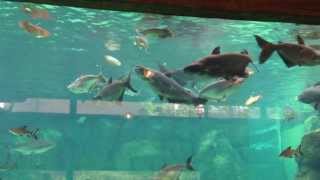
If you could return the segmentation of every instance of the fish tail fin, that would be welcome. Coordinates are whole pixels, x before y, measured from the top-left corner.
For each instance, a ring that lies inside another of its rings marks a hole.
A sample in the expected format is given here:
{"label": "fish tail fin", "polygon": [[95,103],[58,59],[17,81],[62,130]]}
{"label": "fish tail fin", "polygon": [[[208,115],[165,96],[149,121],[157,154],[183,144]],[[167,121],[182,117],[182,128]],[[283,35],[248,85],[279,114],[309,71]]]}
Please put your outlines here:
{"label": "fish tail fin", "polygon": [[130,72],[126,80],[126,84],[127,88],[131,90],[132,92],[137,93],[138,91],[133,88],[130,82],[131,82],[131,72]]}
{"label": "fish tail fin", "polygon": [[185,72],[197,73],[202,71],[203,69],[203,65],[199,63],[194,63],[196,64],[192,64],[188,66],[183,69]]}
{"label": "fish tail fin", "polygon": [[195,170],[192,165],[192,161],[193,155],[192,155],[187,159],[186,164],[186,169],[193,171]]}
{"label": "fish tail fin", "polygon": [[272,43],[267,41],[261,37],[257,35],[255,35],[255,39],[256,39],[258,45],[262,50],[260,54],[259,61],[260,64],[264,64],[270,57],[272,54],[276,49],[276,45],[272,44]]}

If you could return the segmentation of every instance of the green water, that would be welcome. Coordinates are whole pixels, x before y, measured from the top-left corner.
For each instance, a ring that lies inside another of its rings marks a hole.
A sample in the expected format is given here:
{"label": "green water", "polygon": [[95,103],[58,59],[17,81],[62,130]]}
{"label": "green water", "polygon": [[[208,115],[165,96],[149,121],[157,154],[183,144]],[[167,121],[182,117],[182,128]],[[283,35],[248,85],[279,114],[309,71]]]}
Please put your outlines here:
{"label": "green water", "polygon": [[[221,46],[222,52],[239,52],[246,48],[253,60],[257,63],[260,51],[252,35],[257,34],[273,42],[295,42],[296,31],[310,29],[320,31],[320,27],[283,23],[243,21],[152,15],[151,19],[145,14],[49,6],[44,6],[53,18],[48,20],[34,19],[20,11],[20,3],[11,3],[0,1],[0,101],[14,103],[13,108],[0,113],[0,163],[4,162],[9,151],[11,163],[16,163],[15,168],[8,170],[0,165],[0,179],[7,180],[87,179],[150,179],[153,175],[144,175],[158,172],[164,164],[173,164],[184,163],[189,156],[193,154],[193,166],[195,170],[191,179],[216,180],[293,180],[297,170],[295,160],[279,158],[280,151],[289,146],[297,147],[304,133],[304,120],[314,113],[312,107],[300,103],[296,99],[303,89],[319,80],[320,67],[297,67],[288,69],[275,53],[265,65],[258,65],[259,71],[249,78],[225,103],[207,103],[205,116],[200,118],[193,114],[181,113],[173,113],[172,105],[162,103],[149,86],[133,73],[131,83],[140,92],[137,94],[127,93],[123,99],[134,107],[145,107],[149,110],[133,116],[130,120],[126,119],[119,104],[111,105],[116,110],[110,110],[110,106],[93,103],[89,107],[103,107],[93,113],[80,112],[76,103],[92,99],[93,95],[74,95],[65,87],[82,74],[99,74],[97,65],[102,67],[103,75],[115,79],[127,74],[136,64],[158,69],[158,63],[166,63],[169,69],[180,68],[210,53],[214,47]],[[18,137],[7,132],[10,128],[24,126],[32,128],[40,128],[40,138],[51,142],[56,145],[46,152],[28,155],[13,151],[17,144],[28,140],[23,137]],[[160,39],[150,38],[147,52],[133,45],[137,29],[145,29],[153,27],[169,27],[176,35],[172,38]],[[259,94],[264,96],[259,102],[246,110],[251,112],[252,116],[233,116],[229,113],[221,116],[210,113],[210,109],[217,106],[223,106],[234,112],[241,107],[249,96]],[[38,39],[20,28],[18,22],[22,20],[27,20],[48,30],[52,35],[48,38]],[[57,99],[70,103],[70,112],[49,112],[64,105],[46,105]],[[298,114],[295,119],[289,122],[283,119],[282,110],[289,105]],[[105,62],[105,55],[114,56],[122,62],[122,66],[116,67]],[[104,45],[110,40],[120,44],[120,51],[110,51]],[[320,44],[320,39],[305,39],[307,44]],[[170,108],[161,112],[158,106]],[[188,179],[186,174],[179,179]]]}

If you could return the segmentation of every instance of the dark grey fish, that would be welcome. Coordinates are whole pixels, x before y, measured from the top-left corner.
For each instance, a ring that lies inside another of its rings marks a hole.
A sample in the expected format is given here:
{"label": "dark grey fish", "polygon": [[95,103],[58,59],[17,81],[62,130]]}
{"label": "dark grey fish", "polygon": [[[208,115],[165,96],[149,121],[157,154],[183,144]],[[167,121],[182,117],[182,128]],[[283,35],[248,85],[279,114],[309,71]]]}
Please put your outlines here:
{"label": "dark grey fish", "polygon": [[175,81],[176,80],[171,79],[164,74],[158,71],[148,68],[141,66],[136,66],[135,69],[136,73],[138,74],[141,79],[145,80],[158,95],[161,100],[165,99],[172,103],[181,103],[198,105],[201,104],[205,104],[208,100],[201,98],[196,94],[189,90],[183,87]]}
{"label": "dark grey fish", "polygon": [[319,65],[320,63],[320,51],[319,51],[314,48],[310,46],[305,45],[304,41],[298,34],[297,38],[298,44],[289,43],[285,43],[279,42],[278,44],[274,44],[272,43],[267,41],[261,37],[257,35],[255,35],[255,39],[256,39],[258,45],[262,50],[260,54],[259,60],[260,64],[262,64],[266,62],[275,51],[276,51],[288,68],[296,66],[312,66]]}
{"label": "dark grey fish", "polygon": [[314,85],[305,89],[298,97],[298,100],[303,103],[312,105],[316,110],[320,110],[320,84],[318,83]]}
{"label": "dark grey fish", "polygon": [[137,92],[132,86],[130,83],[131,77],[131,73],[129,73],[129,74],[126,78],[118,80],[112,81],[112,78],[109,79],[109,81],[94,98],[96,100],[103,100],[118,101],[122,101],[125,93],[126,89],[130,89],[132,92],[137,93]]}
{"label": "dark grey fish", "polygon": [[184,68],[184,72],[193,73],[202,75],[206,75],[212,77],[222,77],[226,79],[230,79],[234,77],[235,76],[247,78],[250,75],[249,70],[249,68],[247,68],[248,64],[253,62],[248,54],[249,53],[245,50],[240,53],[230,53],[220,54],[220,47],[216,47],[209,56],[206,56],[194,62],[190,65],[189,65]]}

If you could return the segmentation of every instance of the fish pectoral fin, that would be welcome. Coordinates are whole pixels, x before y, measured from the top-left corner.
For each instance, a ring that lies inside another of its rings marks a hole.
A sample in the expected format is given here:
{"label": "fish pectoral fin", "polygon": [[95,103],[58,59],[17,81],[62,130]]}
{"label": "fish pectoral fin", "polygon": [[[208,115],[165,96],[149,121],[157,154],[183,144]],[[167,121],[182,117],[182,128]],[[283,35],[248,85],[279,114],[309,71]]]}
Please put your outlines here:
{"label": "fish pectoral fin", "polygon": [[227,96],[225,95],[224,94],[220,100],[220,102],[226,102],[227,100]]}
{"label": "fish pectoral fin", "polygon": [[110,77],[108,81],[108,84],[111,84],[112,82],[112,77]]}
{"label": "fish pectoral fin", "polygon": [[297,38],[296,36],[298,44],[304,45],[305,43],[303,39],[300,35],[297,35]]}
{"label": "fish pectoral fin", "polygon": [[283,55],[281,53],[277,52],[278,54],[289,69],[291,67],[298,65],[292,62],[287,58]]}
{"label": "fish pectoral fin", "polygon": [[138,91],[134,89],[130,83],[128,83],[127,88],[131,90],[132,92],[137,93]]}
{"label": "fish pectoral fin", "polygon": [[119,95],[118,101],[122,102],[123,100],[123,96],[124,98],[125,91],[123,91],[120,96]]}
{"label": "fish pectoral fin", "polygon": [[170,103],[183,103],[185,102],[180,100],[169,98],[167,98],[167,101]]}
{"label": "fish pectoral fin", "polygon": [[196,63],[194,64],[192,64],[184,68],[184,71],[187,72],[195,73],[202,72],[203,71],[203,67],[202,64]]}

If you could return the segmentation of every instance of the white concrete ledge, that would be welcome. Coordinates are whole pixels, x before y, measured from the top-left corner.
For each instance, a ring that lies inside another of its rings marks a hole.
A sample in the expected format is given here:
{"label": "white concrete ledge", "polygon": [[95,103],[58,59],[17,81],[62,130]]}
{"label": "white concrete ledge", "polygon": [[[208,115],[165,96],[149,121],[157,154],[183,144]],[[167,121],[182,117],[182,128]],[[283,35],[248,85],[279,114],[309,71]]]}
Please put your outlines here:
{"label": "white concrete ledge", "polygon": [[[68,99],[56,99],[34,98],[28,98],[22,102],[0,102],[0,112],[27,113],[65,114],[74,115],[81,115],[85,116],[96,115],[124,116],[128,114],[135,116],[162,117],[180,117],[184,119],[187,118],[193,119],[199,117],[204,117],[208,119],[260,119],[263,113],[269,119],[276,120],[280,120],[284,119],[284,107],[271,107],[263,109],[256,106],[249,107],[243,106],[219,106],[209,105],[203,106],[203,113],[199,113],[199,109],[192,105],[165,103],[141,102],[123,102],[97,101],[90,100],[86,101],[71,101]],[[306,107],[305,109],[301,109],[296,113],[298,118],[302,118],[315,112],[310,108]],[[70,110],[74,108],[74,112]]]}
{"label": "white concrete ledge", "polygon": [[70,102],[69,100],[59,99],[52,99],[34,98],[29,98],[22,102],[11,103],[12,105],[11,104],[12,107],[11,112],[25,112],[44,113],[55,113],[66,114],[70,113]]}
{"label": "white concrete ledge", "polygon": [[[74,173],[73,180],[89,180],[87,179],[94,180],[99,180],[103,179],[118,180],[157,180],[157,178],[155,178],[159,172],[159,171],[130,171],[75,171]],[[179,179],[182,180],[200,180],[200,173],[195,171],[183,171]],[[170,178],[165,178],[168,179]]]}

